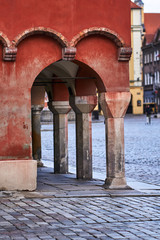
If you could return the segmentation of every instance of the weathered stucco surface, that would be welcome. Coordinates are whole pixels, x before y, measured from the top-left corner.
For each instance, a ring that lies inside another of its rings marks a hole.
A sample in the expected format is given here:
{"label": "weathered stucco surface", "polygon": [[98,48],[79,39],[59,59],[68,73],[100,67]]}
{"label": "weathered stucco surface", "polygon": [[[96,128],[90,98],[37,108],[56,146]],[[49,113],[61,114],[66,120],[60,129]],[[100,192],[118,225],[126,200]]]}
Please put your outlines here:
{"label": "weathered stucco surface", "polygon": [[[1,46],[0,51],[1,55],[0,64],[0,98],[1,103],[0,126],[0,161],[4,161],[13,160],[12,164],[17,164],[15,160],[20,161],[27,161],[32,159],[31,108],[31,89],[35,79],[40,73],[44,69],[49,65],[63,58],[73,60],[78,66],[77,76],[81,77],[84,76],[89,78],[84,80],[77,79],[72,86],[77,96],[95,96],[96,89],[100,92],[129,92],[129,86],[128,61],[131,53],[130,46],[130,0],[99,0],[97,5],[97,0],[88,1],[84,0],[68,0],[54,1],[47,0],[43,1],[35,0],[20,1],[22,0],[9,1],[0,0],[0,38]],[[61,100],[67,100],[69,96],[64,90]],[[55,91],[60,91],[61,88],[55,86]],[[113,108],[118,107],[113,104]],[[114,108],[110,111],[114,112]]]}

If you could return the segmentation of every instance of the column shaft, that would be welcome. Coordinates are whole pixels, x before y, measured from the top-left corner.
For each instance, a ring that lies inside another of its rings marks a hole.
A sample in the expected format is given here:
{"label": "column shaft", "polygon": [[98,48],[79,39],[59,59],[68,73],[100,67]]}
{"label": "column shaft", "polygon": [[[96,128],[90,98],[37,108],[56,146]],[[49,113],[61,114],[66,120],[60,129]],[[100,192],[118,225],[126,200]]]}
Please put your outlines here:
{"label": "column shaft", "polygon": [[54,114],[54,173],[61,173],[63,174],[68,172],[68,121],[67,114]]}
{"label": "column shaft", "polygon": [[105,182],[106,186],[111,186],[111,188],[115,188],[120,186],[122,188],[126,187],[125,173],[125,169],[124,148],[124,119],[122,118],[108,118],[105,120],[106,130],[106,154],[107,174],[107,178]]}
{"label": "column shaft", "polygon": [[51,101],[53,102],[48,102],[49,109],[53,112],[54,116],[53,115],[54,121],[54,173],[57,173],[64,174],[68,172],[68,117],[67,115],[71,108],[68,101]]}
{"label": "column shaft", "polygon": [[38,106],[32,106],[32,151],[33,159],[40,160],[41,158],[41,127],[40,120],[41,112],[43,108],[44,107],[40,106],[36,105]]}
{"label": "column shaft", "polygon": [[112,189],[124,189],[128,188],[125,177],[125,169],[124,146],[124,116],[126,112],[130,99],[130,93],[128,92],[108,92],[106,93],[101,93],[100,97],[100,101],[103,112],[105,117],[106,137],[106,156],[107,174],[107,178],[106,178],[104,187]]}
{"label": "column shaft", "polygon": [[91,179],[92,177],[92,138],[91,119],[91,113],[76,113],[76,158],[77,174],[77,178],[80,179]]}
{"label": "column shaft", "polygon": [[70,96],[70,104],[76,114],[76,156],[77,174],[77,178],[80,179],[91,179],[92,177],[92,142],[91,117],[91,113],[96,105],[97,103],[97,98],[95,95],[91,96]]}

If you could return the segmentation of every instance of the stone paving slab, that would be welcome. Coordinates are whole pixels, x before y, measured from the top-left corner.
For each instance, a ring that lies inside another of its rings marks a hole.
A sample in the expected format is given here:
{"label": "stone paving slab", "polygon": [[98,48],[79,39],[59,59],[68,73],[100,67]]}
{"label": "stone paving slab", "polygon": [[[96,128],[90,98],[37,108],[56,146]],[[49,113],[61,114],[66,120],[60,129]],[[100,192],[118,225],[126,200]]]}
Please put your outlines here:
{"label": "stone paving slab", "polygon": [[71,174],[61,175],[57,175],[51,174],[51,169],[42,168],[38,170],[38,186],[37,190],[32,192],[0,191],[0,239],[6,240],[9,239],[21,240],[25,239],[32,240],[44,239],[67,240],[78,239],[76,240],[93,239],[104,239],[135,240],[140,239],[145,240],[160,239],[160,195],[153,196],[152,194],[140,191],[142,186],[147,192],[150,188],[154,188],[154,185],[142,185],[138,187],[135,180],[133,186],[137,186],[137,190],[132,189],[124,190],[109,190],[103,188],[103,181],[99,180],[87,181],[82,181],[75,179],[75,175]]}
{"label": "stone paving slab", "polygon": [[22,198],[24,199],[17,199],[13,197],[8,199],[0,198],[0,239],[30,239],[28,240],[37,239],[79,239],[134,239],[132,240],[141,239],[159,239],[160,233],[160,212],[159,197],[154,198],[154,197],[147,198],[143,197],[125,198],[94,197],[82,198],[62,198],[30,199]]}
{"label": "stone paving slab", "polygon": [[24,198],[62,198],[60,197],[67,198],[78,197],[82,198],[89,197],[138,197],[136,196],[143,197],[147,197],[160,196],[160,191],[159,186],[138,182],[132,179],[128,184],[134,189],[118,190],[111,190],[103,188],[104,181],[99,179],[95,179],[88,181],[81,180],[77,180],[74,174],[53,174],[52,169],[43,167],[38,169],[38,183],[37,190],[32,192],[24,191],[20,192],[12,191],[0,191],[0,197],[7,198],[7,197]]}
{"label": "stone paving slab", "polygon": [[[39,168],[38,171],[38,183],[37,192],[39,192],[44,195],[46,195],[46,191],[48,196],[61,197],[87,197],[91,196],[95,197],[102,196],[123,197],[128,196],[160,196],[160,187],[152,184],[148,184],[136,181],[133,179],[129,179],[128,184],[132,189],[120,190],[112,190],[106,189],[102,186],[104,185],[104,180],[98,179],[94,179],[89,181],[81,180],[77,180],[75,174],[53,174],[53,170],[51,168],[47,168],[43,167],[45,168]],[[101,177],[101,175],[98,176]]]}

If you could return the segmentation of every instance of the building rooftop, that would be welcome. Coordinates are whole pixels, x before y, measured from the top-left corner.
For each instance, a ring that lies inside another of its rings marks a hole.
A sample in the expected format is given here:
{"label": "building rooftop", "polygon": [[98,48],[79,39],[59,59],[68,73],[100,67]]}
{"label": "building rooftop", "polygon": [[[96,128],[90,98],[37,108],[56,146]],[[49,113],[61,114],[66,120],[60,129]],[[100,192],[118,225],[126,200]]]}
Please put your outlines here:
{"label": "building rooftop", "polygon": [[151,43],[153,41],[155,34],[158,29],[159,27],[160,29],[160,13],[144,13],[144,20],[146,35],[145,34],[146,42],[147,44]]}
{"label": "building rooftop", "polygon": [[131,6],[130,4],[131,8],[132,9],[140,9],[142,8],[133,2],[131,0],[130,2]]}

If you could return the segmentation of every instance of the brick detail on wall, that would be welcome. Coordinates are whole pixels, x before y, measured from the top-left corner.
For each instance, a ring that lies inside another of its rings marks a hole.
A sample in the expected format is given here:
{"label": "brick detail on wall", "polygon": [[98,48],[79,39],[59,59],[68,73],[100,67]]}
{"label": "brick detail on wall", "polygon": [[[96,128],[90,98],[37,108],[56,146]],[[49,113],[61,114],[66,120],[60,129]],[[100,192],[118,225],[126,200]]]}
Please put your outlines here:
{"label": "brick detail on wall", "polygon": [[61,44],[62,48],[62,59],[65,60],[74,60],[76,55],[76,49],[75,47],[78,42],[82,39],[88,36],[93,35],[101,35],[112,40],[116,45],[119,49],[118,50],[118,60],[121,61],[129,61],[130,57],[131,57],[132,49],[128,47],[123,47],[126,45],[125,44],[122,38],[115,32],[107,28],[101,27],[94,27],[86,29],[82,31],[72,38],[71,42],[67,42],[69,41],[60,33],[52,29],[43,27],[33,27],[35,28],[31,28],[24,31],[16,37],[15,38],[11,43],[9,39],[8,39],[6,35],[1,32],[0,33],[0,41],[2,42],[3,48],[3,60],[6,61],[14,61],[16,60],[17,48],[19,43],[24,39],[28,37],[33,35],[40,34],[52,37],[54,39],[55,39]]}
{"label": "brick detail on wall", "polygon": [[62,51],[62,59],[65,60],[70,60],[70,61],[75,59],[76,52],[76,48],[74,47],[65,47],[67,48],[63,48]]}
{"label": "brick detail on wall", "polygon": [[55,39],[60,43],[62,47],[64,47],[68,46],[68,42],[66,38],[60,33],[54,30],[49,28],[39,27],[33,27],[35,28],[31,28],[26,30],[17,36],[12,42],[12,43],[14,46],[18,46],[19,43],[24,39],[29,36],[36,35],[36,34],[40,34],[44,35],[49,36]]}
{"label": "brick detail on wall", "polygon": [[99,27],[100,28],[95,27],[91,27],[93,28],[90,28],[83,30],[75,36],[73,38],[70,44],[72,47],[76,45],[79,41],[85,37],[92,35],[100,35],[105,36],[115,42],[115,43],[118,47],[122,47],[124,46],[124,42],[122,38],[115,32],[107,28]]}
{"label": "brick detail on wall", "polygon": [[132,48],[122,47],[120,49],[119,47],[118,56],[118,60],[121,61],[129,61],[132,53]]}
{"label": "brick detail on wall", "polygon": [[15,61],[16,60],[17,48],[13,47],[4,47],[3,50],[3,60],[6,61]]}

